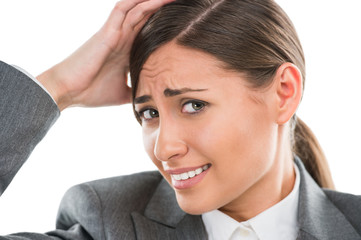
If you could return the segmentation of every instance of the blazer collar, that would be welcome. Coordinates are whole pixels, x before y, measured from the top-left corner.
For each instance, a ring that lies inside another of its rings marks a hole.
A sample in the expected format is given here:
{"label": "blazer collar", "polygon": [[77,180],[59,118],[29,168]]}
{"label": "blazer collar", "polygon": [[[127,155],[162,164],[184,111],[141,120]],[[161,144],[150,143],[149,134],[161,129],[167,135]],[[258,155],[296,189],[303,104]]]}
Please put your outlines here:
{"label": "blazer collar", "polygon": [[[162,179],[150,200],[143,214],[133,211],[132,216],[138,240],[139,239],[207,239],[207,234],[201,216],[187,214],[181,210],[177,202],[174,191],[164,179]],[[359,235],[342,213],[335,206],[327,197],[321,188],[315,182],[306,170],[300,159],[295,156],[295,161],[300,171],[300,191],[298,211],[299,233],[297,240],[312,240],[335,239],[352,240],[361,239]]]}
{"label": "blazer collar", "polygon": [[132,216],[137,236],[137,239],[192,239],[207,239],[207,234],[202,219],[200,215],[190,215],[181,210],[177,202],[174,191],[164,179],[162,179],[150,200],[144,212],[144,215],[133,211]]}
{"label": "blazer collar", "polygon": [[145,216],[154,221],[167,225],[171,227],[176,227],[179,222],[185,217],[186,213],[182,211],[177,202],[176,197],[174,191],[164,179],[162,179],[147,206],[144,213]]}
{"label": "blazer collar", "polygon": [[361,239],[359,235],[349,222],[345,217],[328,198],[323,191],[312,178],[307,171],[299,158],[295,156],[295,161],[299,168],[301,177],[300,188],[300,193],[298,210],[299,234],[298,239],[335,239],[352,240]]}

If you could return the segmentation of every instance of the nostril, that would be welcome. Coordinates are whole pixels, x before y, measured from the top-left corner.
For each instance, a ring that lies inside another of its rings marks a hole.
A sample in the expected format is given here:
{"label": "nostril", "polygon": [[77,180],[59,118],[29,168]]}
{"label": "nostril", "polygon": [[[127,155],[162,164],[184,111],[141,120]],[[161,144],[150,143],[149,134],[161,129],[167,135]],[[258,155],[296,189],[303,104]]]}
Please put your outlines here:
{"label": "nostril", "polygon": [[182,140],[182,136],[178,132],[171,128],[166,128],[168,129],[163,129],[163,131],[159,131],[155,142],[154,149],[154,155],[158,160],[163,161],[167,161],[172,159],[178,159],[186,154],[188,150],[187,144]]}
{"label": "nostril", "polygon": [[180,154],[175,154],[171,156],[167,159],[169,160],[177,158]]}
{"label": "nostril", "polygon": [[154,156],[160,161],[166,161],[178,159],[182,157],[187,154],[188,150],[188,148],[184,143],[178,142],[173,142],[172,144],[168,142],[166,145],[159,146],[161,145],[157,144],[159,145],[154,148]]}

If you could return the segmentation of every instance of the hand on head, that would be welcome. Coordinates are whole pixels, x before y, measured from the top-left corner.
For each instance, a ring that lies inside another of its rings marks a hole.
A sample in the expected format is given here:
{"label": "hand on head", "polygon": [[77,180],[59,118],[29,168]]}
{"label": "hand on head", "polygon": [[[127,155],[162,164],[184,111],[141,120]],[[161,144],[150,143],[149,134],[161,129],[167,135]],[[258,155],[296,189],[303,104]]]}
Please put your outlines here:
{"label": "hand on head", "polygon": [[151,14],[165,4],[172,2],[174,0],[124,0],[118,2],[111,13],[108,19],[101,29],[76,51],[62,62],[51,68],[38,76],[37,78],[50,93],[57,103],[60,110],[64,109],[71,106],[86,106],[90,107],[116,105],[122,104],[130,102],[131,89],[126,85],[129,65],[129,53],[134,39],[137,34]]}

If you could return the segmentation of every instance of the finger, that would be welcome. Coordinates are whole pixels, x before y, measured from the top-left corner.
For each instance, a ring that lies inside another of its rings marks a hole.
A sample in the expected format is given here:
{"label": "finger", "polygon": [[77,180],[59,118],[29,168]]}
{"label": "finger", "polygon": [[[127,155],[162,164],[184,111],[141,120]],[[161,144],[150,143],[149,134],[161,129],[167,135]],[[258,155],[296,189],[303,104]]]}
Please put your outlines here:
{"label": "finger", "polygon": [[122,1],[118,1],[115,6],[110,15],[106,23],[106,25],[110,26],[115,29],[120,29],[126,16],[130,10],[137,6],[139,4],[150,0],[126,0]]}
{"label": "finger", "polygon": [[125,46],[130,49],[132,44],[133,44],[134,39],[139,31],[140,31],[143,26],[152,14],[153,13],[150,13],[142,19],[141,22],[137,23],[139,24],[135,26],[134,29],[129,28],[129,30],[128,31],[132,33],[130,34],[128,34],[126,33],[128,37],[127,38],[126,44]]}
{"label": "finger", "polygon": [[127,30],[125,31],[134,30],[139,23],[145,23],[144,19],[156,11],[161,7],[166,4],[175,1],[173,0],[150,0],[152,1],[147,1],[140,4],[135,7],[129,11],[123,23],[123,28]]}
{"label": "finger", "polygon": [[155,12],[152,12],[147,15],[135,26],[133,28],[134,35],[138,35],[137,34],[141,29],[143,26],[147,21],[153,14]]}

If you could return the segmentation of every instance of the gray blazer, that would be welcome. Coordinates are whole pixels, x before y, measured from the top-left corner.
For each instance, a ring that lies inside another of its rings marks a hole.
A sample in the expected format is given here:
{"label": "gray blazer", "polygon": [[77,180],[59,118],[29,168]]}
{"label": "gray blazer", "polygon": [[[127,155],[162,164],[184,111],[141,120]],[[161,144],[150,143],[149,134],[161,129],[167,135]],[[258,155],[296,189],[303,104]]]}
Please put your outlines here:
{"label": "gray blazer", "polygon": [[[56,230],[45,234],[23,233],[0,237],[0,240],[9,239],[120,239],[207,239],[207,234],[201,216],[187,214],[179,208],[173,190],[158,172],[146,172],[132,175],[99,180],[78,185],[68,190],[61,203],[57,219]],[[43,137],[59,116],[59,112],[52,100],[40,87],[25,75],[0,61],[0,194],[4,191],[36,145]],[[361,239],[361,197],[319,188],[307,172],[299,158],[294,159],[300,170],[301,179],[298,212],[299,233],[297,239],[304,240],[326,239],[349,240]]]}

